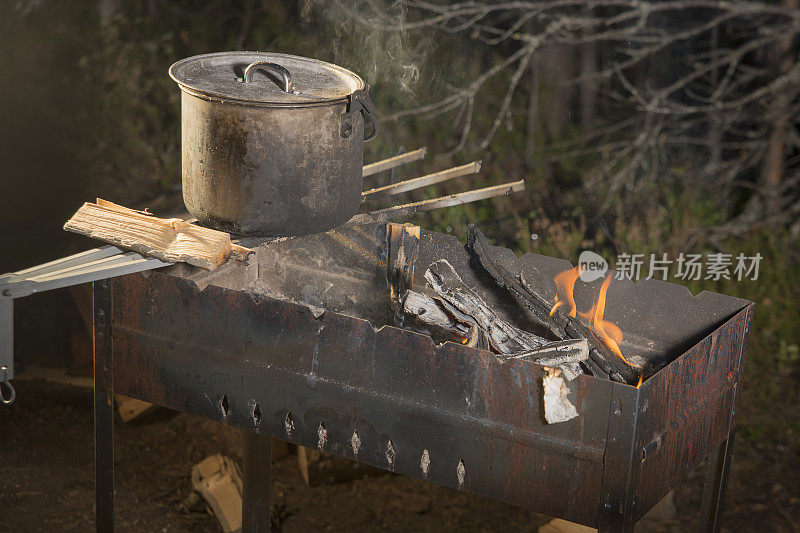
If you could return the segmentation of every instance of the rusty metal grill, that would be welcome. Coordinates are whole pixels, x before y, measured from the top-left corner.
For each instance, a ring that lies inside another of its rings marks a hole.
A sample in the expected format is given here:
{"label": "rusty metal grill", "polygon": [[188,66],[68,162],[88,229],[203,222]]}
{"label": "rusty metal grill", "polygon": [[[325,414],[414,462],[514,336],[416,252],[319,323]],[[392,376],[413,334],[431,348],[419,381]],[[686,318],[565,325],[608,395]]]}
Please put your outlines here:
{"label": "rusty metal grill", "polygon": [[[557,425],[543,422],[541,384],[544,368],[523,360],[500,361],[488,352],[452,343],[436,345],[429,337],[388,325],[392,318],[386,285],[385,225],[350,225],[323,234],[258,244],[257,257],[247,266],[231,265],[210,273],[182,266],[95,283],[95,354],[98,371],[98,514],[110,514],[108,460],[112,422],[103,399],[113,385],[114,392],[217,421],[263,435],[314,448],[406,475],[475,493],[604,530],[626,531],[705,457],[711,457],[703,514],[705,528],[716,528],[729,458],[739,384],[753,309],[751,302],[711,293],[692,294],[685,288],[658,281],[616,282],[607,304],[608,314],[627,334],[623,351],[640,355],[663,367],[638,388],[582,374],[567,384],[580,416]],[[499,292],[454,237],[423,231],[417,260],[421,266],[445,257],[480,295],[508,319],[524,325],[527,317],[517,303]],[[553,298],[553,275],[570,267],[566,261],[530,254],[518,259],[510,250],[494,249],[508,271],[521,272],[542,297]]]}

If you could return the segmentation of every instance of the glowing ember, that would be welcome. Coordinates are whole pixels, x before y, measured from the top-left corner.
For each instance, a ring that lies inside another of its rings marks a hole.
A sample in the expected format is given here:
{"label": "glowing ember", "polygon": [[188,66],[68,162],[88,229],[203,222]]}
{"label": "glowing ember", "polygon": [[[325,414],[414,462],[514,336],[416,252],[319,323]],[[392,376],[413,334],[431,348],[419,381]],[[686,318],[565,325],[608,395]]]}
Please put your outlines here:
{"label": "glowing ember", "polygon": [[550,313],[550,317],[564,304],[568,305],[568,316],[572,317],[576,317],[576,306],[573,295],[575,283],[579,277],[583,268],[579,265],[572,269],[563,272],[555,276],[554,281],[556,285],[556,294],[553,301],[553,306]]}

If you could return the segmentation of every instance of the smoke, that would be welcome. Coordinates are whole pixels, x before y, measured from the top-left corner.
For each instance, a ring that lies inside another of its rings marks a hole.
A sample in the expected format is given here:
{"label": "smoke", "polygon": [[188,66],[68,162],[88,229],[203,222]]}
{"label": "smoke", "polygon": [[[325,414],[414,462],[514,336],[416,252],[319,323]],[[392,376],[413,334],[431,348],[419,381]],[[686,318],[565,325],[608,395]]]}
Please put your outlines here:
{"label": "smoke", "polygon": [[381,86],[397,98],[406,100],[405,104],[417,102],[421,91],[427,89],[427,84],[421,84],[424,73],[428,74],[427,81],[434,82],[433,69],[428,60],[436,47],[434,39],[423,32],[404,29],[408,22],[408,9],[403,3],[381,0],[352,1],[342,0],[314,0],[312,9],[331,30],[331,45],[334,62],[357,72],[373,87]]}

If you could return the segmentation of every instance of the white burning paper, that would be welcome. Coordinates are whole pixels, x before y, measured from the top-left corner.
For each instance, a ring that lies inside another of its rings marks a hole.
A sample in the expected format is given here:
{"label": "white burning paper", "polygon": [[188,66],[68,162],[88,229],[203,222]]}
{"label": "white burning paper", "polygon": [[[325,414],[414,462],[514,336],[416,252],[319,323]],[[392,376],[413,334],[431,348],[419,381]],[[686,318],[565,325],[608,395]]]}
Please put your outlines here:
{"label": "white burning paper", "polygon": [[568,396],[569,390],[564,380],[561,376],[561,371],[557,369],[546,368],[547,374],[543,379],[544,414],[546,422],[551,424],[566,421],[576,417],[578,413],[574,405],[569,401]]}

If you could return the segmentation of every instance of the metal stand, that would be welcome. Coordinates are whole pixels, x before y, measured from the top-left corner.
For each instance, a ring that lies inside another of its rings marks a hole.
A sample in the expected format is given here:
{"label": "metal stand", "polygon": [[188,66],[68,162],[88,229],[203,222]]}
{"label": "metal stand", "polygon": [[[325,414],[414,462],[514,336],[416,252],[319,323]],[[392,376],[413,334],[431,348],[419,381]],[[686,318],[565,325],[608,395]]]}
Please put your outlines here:
{"label": "metal stand", "polygon": [[114,453],[113,425],[114,419],[112,384],[113,355],[112,350],[112,292],[110,279],[93,283],[94,351],[94,405],[95,451],[96,505],[96,527],[98,532],[113,532]]}
{"label": "metal stand", "polygon": [[[687,472],[698,465],[727,436],[728,442],[712,460],[716,473],[710,484],[706,516],[712,531],[719,521],[739,373],[752,312],[749,302],[713,332],[639,388],[583,377],[577,384],[585,425],[541,427],[537,407],[539,370],[533,366],[490,365],[452,342],[439,347],[426,338],[387,326],[375,331],[370,323],[328,311],[318,316],[301,305],[210,285],[201,290],[195,282],[170,273],[154,273],[148,276],[124,276],[113,281],[113,354],[114,392],[249,431],[244,440],[243,529],[264,532],[268,526],[268,437],[315,448],[393,472],[493,498],[606,531],[628,531]],[[103,346],[99,335],[110,325],[100,319],[101,292],[96,293],[97,351]],[[107,439],[109,424],[98,412],[98,447]],[[99,389],[103,361],[110,362],[110,355],[97,354]],[[110,494],[111,484],[98,477],[98,489]],[[464,398],[475,398],[479,408],[465,406]],[[707,364],[707,375],[697,376],[699,364]],[[98,391],[98,411],[106,408]],[[681,438],[663,437],[666,430]]]}
{"label": "metal stand", "polygon": [[[114,421],[112,323],[113,310],[112,285],[111,279],[93,282],[94,354],[94,407],[95,441],[96,517],[96,531],[101,532],[112,532],[114,523],[113,501],[114,491]],[[262,533],[270,531],[271,440],[268,436],[245,431],[243,453],[243,476],[242,531],[246,533]]]}
{"label": "metal stand", "polygon": [[155,258],[147,258],[135,252],[127,252],[114,246],[107,245],[16,272],[0,275],[0,404],[8,405],[14,402],[16,395],[15,390],[10,381],[14,378],[14,345],[13,330],[14,318],[13,309],[14,299],[42,292],[110,278],[116,276],[149,270],[170,265]]}
{"label": "metal stand", "polygon": [[269,491],[271,483],[271,441],[269,437],[244,430],[243,455],[243,492],[242,515],[242,532],[262,533],[269,532],[271,527],[270,516],[270,496]]}
{"label": "metal stand", "polygon": [[717,449],[710,453],[707,462],[707,468],[702,500],[702,507],[700,519],[700,531],[716,533],[720,530],[724,498],[731,461],[734,437],[733,429],[729,434],[727,439],[721,443]]}
{"label": "metal stand", "polygon": [[636,504],[634,489],[638,475],[638,462],[635,458],[636,417],[629,416],[638,409],[639,390],[617,384],[613,384],[611,406],[615,406],[609,419],[608,448],[604,464],[601,504],[598,520],[598,532],[613,532],[633,533],[636,522],[634,515]]}

